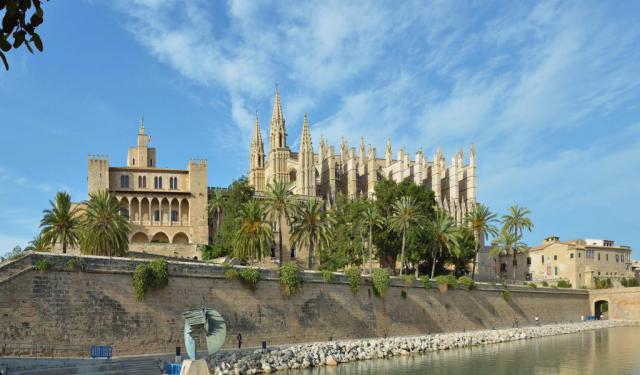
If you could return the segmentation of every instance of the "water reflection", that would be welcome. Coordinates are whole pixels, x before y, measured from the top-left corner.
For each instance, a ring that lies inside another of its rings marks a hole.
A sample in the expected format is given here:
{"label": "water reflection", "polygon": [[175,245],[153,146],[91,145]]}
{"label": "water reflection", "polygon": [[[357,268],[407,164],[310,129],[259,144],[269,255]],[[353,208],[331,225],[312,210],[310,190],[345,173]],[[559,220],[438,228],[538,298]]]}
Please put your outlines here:
{"label": "water reflection", "polygon": [[326,367],[302,371],[286,372],[291,375],[378,374],[391,375],[436,374],[531,374],[539,375],[554,374],[570,375],[631,374],[640,374],[640,327],[619,327],[605,330],[599,330],[559,336],[461,349],[442,351],[383,360],[360,361],[332,368]]}

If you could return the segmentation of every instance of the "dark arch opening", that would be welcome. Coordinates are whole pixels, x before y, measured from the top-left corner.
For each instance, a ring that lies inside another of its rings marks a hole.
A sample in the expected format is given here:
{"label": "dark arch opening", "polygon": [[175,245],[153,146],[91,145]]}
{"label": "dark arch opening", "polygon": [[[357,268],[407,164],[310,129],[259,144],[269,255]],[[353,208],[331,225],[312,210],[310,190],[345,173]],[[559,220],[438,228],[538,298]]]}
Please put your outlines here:
{"label": "dark arch opening", "polygon": [[607,317],[604,315],[608,315],[609,310],[608,301],[604,300],[600,300],[595,302],[594,309],[596,319],[601,319]]}

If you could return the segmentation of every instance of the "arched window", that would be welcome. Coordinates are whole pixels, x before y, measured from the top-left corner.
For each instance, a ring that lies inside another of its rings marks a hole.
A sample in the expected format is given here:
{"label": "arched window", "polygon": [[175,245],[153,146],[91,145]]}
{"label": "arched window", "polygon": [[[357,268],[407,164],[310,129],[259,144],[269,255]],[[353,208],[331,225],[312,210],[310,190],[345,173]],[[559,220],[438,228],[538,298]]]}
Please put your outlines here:
{"label": "arched window", "polygon": [[142,179],[142,187],[145,188],[146,188],[146,176],[143,176]]}
{"label": "arched window", "polygon": [[129,176],[127,175],[121,175],[120,180],[122,189],[123,188],[128,188],[129,186]]}
{"label": "arched window", "polygon": [[138,187],[141,188],[143,187],[143,181],[142,176],[138,176]]}
{"label": "arched window", "polygon": [[162,189],[162,177],[158,177],[158,188],[161,189]]}
{"label": "arched window", "polygon": [[135,158],[133,158],[132,161],[132,165],[135,166]]}
{"label": "arched window", "polygon": [[172,190],[174,189],[174,178],[172,177],[170,177],[169,182],[170,186],[169,184],[169,189]]}
{"label": "arched window", "polygon": [[154,210],[153,215],[153,220],[157,222],[160,221],[160,211],[158,210]]}
{"label": "arched window", "polygon": [[172,210],[171,213],[171,221],[173,222],[177,222],[178,220],[178,211],[176,210]]}
{"label": "arched window", "polygon": [[158,178],[156,175],[154,178],[154,188],[157,189],[158,189]]}
{"label": "arched window", "polygon": [[129,211],[128,209],[123,207],[123,208],[120,209],[120,215],[126,218],[127,219],[129,219]]}
{"label": "arched window", "polygon": [[153,160],[151,159],[149,159],[148,163],[148,167],[152,167],[153,165]]}

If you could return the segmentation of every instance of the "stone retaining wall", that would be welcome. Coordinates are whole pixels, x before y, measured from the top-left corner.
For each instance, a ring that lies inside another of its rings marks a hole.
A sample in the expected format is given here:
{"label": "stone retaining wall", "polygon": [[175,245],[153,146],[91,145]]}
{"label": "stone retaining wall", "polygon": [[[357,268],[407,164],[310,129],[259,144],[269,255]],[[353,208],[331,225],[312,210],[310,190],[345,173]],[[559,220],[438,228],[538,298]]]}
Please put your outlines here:
{"label": "stone retaining wall", "polygon": [[[0,283],[0,355],[67,355],[86,356],[90,344],[113,345],[115,355],[174,352],[176,346],[183,346],[181,312],[204,305],[218,310],[226,320],[228,336],[225,347],[234,347],[236,333],[242,332],[245,346],[258,346],[263,340],[272,345],[335,339],[410,335],[512,326],[515,317],[522,324],[533,323],[534,316],[539,316],[543,323],[574,321],[589,313],[589,294],[585,291],[510,286],[511,298],[508,302],[503,298],[501,286],[480,285],[478,290],[469,291],[458,289],[442,293],[435,289],[425,290],[418,281],[408,288],[401,280],[393,280],[383,299],[376,296],[366,281],[356,294],[352,293],[343,276],[337,275],[332,283],[324,283],[319,273],[305,271],[303,288],[291,297],[283,296],[275,271],[260,271],[263,279],[253,291],[237,280],[225,280],[222,267],[201,263],[170,262],[170,281],[166,288],[149,292],[143,302],[136,301],[131,275],[137,264],[147,261],[123,258],[83,257],[85,272],[67,270],[65,264],[72,256],[45,254],[30,254],[31,264],[44,257],[55,265],[49,272],[29,270]],[[0,266],[0,281],[5,272]]]}

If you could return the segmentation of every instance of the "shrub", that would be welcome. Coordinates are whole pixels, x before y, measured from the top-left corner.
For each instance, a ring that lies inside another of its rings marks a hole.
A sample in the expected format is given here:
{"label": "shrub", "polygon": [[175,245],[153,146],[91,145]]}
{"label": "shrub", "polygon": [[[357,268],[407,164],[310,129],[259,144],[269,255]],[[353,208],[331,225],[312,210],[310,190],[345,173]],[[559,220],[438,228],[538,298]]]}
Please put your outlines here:
{"label": "shrub", "polygon": [[531,282],[526,285],[530,288],[535,288],[533,289],[537,288],[537,284],[536,284],[532,282]]}
{"label": "shrub", "polygon": [[626,278],[622,278],[620,279],[620,283],[623,287],[627,287],[627,285],[628,283]]}
{"label": "shrub", "polygon": [[611,279],[607,278],[596,278],[594,279],[595,283],[595,288],[598,289],[603,289],[610,288],[612,287],[612,283]]}
{"label": "shrub", "polygon": [[52,264],[50,263],[48,259],[39,259],[34,266],[35,269],[39,271],[48,271],[52,268]]}
{"label": "shrub", "polygon": [[549,285],[547,281],[543,281],[542,284],[543,287],[548,287]]}
{"label": "shrub", "polygon": [[441,285],[445,284],[454,289],[457,285],[457,280],[454,275],[440,275],[435,278],[437,283]]}
{"label": "shrub", "polygon": [[321,275],[324,282],[328,283],[332,281],[334,276],[332,271],[330,270],[321,270]]}
{"label": "shrub", "polygon": [[414,280],[416,280],[415,276],[413,275],[405,275],[401,278],[403,278],[403,281],[406,286],[411,286]]}
{"label": "shrub", "polygon": [[73,259],[69,259],[66,263],[66,268],[69,270],[76,270],[82,272],[85,270],[86,266],[83,260],[79,258],[71,258]]}
{"label": "shrub", "polygon": [[582,285],[581,284],[580,289],[589,289],[587,285]]}
{"label": "shrub", "polygon": [[457,281],[460,285],[464,286],[467,290],[471,290],[475,288],[475,284],[474,280],[467,276],[460,276]]}
{"label": "shrub", "polygon": [[245,268],[239,271],[239,276],[246,285],[253,289],[255,289],[261,278],[259,271],[253,268]]}
{"label": "shrub", "polygon": [[560,288],[571,288],[572,286],[570,282],[566,280],[560,280],[559,282],[558,280],[557,287]]}
{"label": "shrub", "polygon": [[556,289],[558,289],[558,286],[556,285],[551,285],[551,288]]}
{"label": "shrub", "polygon": [[502,296],[505,301],[508,302],[509,302],[511,298],[511,294],[509,290],[503,290],[502,292]]}
{"label": "shrub", "polygon": [[239,277],[239,273],[238,272],[235,268],[230,267],[226,267],[223,273],[223,277],[228,280],[233,280]]}
{"label": "shrub", "polygon": [[421,279],[423,285],[425,289],[431,289],[431,281],[429,277],[430,276],[423,276]]}
{"label": "shrub", "polygon": [[138,265],[135,269],[133,275],[133,284],[137,300],[142,301],[147,291],[151,289],[165,287],[168,283],[169,279],[168,268],[168,262],[164,259],[156,259],[148,263]]}
{"label": "shrub", "polygon": [[631,278],[627,280],[627,287],[636,287],[640,286],[640,281],[634,278]]}
{"label": "shrub", "polygon": [[361,274],[359,269],[355,267],[350,267],[345,273],[345,275],[353,293],[355,294],[359,290],[361,283]]}
{"label": "shrub", "polygon": [[201,250],[202,254],[202,258],[204,261],[211,260],[223,257],[229,254],[229,249],[223,246],[222,241],[218,240],[212,245],[202,245]]}
{"label": "shrub", "polygon": [[407,295],[407,293],[403,288],[401,291],[401,297],[404,299],[406,299]]}
{"label": "shrub", "polygon": [[373,271],[372,278],[373,289],[375,294],[379,296],[383,296],[388,288],[390,280],[389,271],[386,269],[378,268]]}
{"label": "shrub", "polygon": [[285,295],[291,295],[301,287],[303,280],[298,265],[294,262],[288,262],[279,267],[279,280],[282,287]]}

